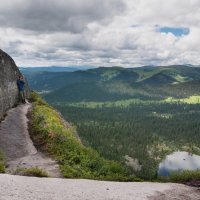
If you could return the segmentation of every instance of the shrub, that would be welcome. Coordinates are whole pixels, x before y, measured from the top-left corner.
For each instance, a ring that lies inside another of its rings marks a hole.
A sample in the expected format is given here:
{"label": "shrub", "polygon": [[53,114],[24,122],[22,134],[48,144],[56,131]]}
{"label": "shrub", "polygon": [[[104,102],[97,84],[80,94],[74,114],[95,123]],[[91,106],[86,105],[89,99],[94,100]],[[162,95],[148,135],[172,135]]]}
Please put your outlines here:
{"label": "shrub", "polygon": [[0,151],[0,173],[5,173],[5,161],[4,156]]}
{"label": "shrub", "polygon": [[48,173],[42,169],[41,169],[37,167],[31,167],[33,168],[24,169],[20,169],[16,170],[14,174],[23,175],[21,176],[26,176],[41,177],[49,177]]}
{"label": "shrub", "polygon": [[200,170],[196,170],[192,171],[188,170],[183,170],[185,171],[178,171],[170,172],[172,173],[168,176],[159,176],[156,181],[161,182],[167,182],[182,183],[197,182],[195,181],[199,182],[200,180]]}
{"label": "shrub", "polygon": [[185,170],[186,171],[178,172],[174,172],[170,174],[169,179],[173,182],[179,182],[181,183],[193,181],[197,180],[200,181],[200,170],[193,171]]}

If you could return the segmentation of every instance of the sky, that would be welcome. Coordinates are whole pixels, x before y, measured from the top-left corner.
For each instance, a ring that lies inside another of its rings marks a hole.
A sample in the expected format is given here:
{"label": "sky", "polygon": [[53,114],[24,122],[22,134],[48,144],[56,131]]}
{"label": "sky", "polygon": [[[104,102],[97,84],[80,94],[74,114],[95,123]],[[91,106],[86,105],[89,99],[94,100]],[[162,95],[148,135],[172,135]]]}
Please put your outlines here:
{"label": "sky", "polygon": [[134,67],[148,65],[157,65],[191,64],[200,65],[200,0],[93,0],[1,0],[0,7],[0,48],[12,56],[18,66],[111,66]]}

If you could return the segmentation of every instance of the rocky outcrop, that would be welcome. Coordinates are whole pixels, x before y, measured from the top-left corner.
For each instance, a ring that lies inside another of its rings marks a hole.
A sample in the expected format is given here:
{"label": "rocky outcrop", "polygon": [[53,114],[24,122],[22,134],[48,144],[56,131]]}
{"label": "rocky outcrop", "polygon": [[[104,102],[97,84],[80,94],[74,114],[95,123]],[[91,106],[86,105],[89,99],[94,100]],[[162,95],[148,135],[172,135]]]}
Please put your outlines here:
{"label": "rocky outcrop", "polygon": [[0,119],[1,119],[7,110],[12,107],[17,103],[18,99],[19,92],[16,84],[16,81],[20,73],[20,72],[15,63],[13,59],[7,54],[4,51],[0,50]]}

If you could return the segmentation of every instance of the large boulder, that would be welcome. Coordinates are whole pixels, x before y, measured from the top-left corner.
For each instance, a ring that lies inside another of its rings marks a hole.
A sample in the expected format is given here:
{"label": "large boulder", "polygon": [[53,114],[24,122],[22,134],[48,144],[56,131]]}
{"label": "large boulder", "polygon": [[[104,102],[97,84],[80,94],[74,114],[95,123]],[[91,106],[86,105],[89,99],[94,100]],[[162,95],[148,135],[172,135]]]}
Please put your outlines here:
{"label": "large boulder", "polygon": [[12,108],[18,101],[19,97],[19,93],[18,88],[16,83],[17,79],[20,74],[20,72],[14,61],[10,56],[0,49],[0,119],[1,119],[8,109]]}

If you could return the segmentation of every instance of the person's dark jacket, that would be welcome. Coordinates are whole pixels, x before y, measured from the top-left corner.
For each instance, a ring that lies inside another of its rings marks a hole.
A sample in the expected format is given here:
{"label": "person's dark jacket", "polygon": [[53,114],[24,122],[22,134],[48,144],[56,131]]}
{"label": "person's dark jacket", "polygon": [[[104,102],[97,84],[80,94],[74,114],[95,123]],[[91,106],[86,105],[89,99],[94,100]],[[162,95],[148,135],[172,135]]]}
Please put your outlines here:
{"label": "person's dark jacket", "polygon": [[17,84],[19,91],[24,91],[24,87],[25,83],[23,80],[18,79],[17,82]]}

